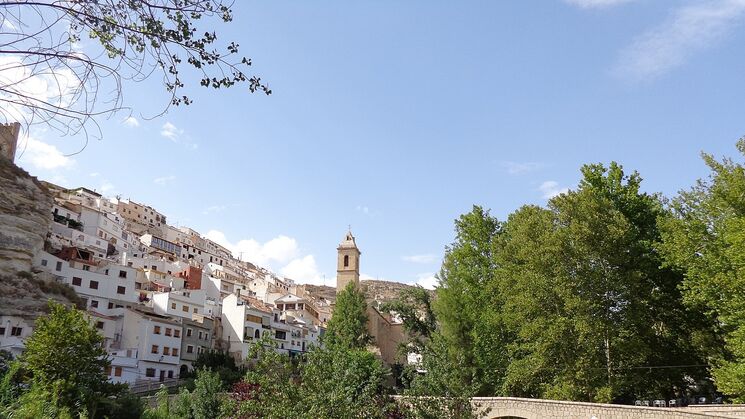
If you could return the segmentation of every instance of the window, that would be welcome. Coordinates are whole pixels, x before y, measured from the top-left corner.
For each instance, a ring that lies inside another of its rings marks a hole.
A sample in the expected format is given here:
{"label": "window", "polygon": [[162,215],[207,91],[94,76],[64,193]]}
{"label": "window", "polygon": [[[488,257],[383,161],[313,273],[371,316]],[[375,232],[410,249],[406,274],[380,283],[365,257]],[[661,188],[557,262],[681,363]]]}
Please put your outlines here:
{"label": "window", "polygon": [[175,310],[176,308],[176,303],[174,302],[172,303],[171,304],[171,309]]}
{"label": "window", "polygon": [[194,347],[191,345],[187,345],[186,352],[190,354],[192,354],[194,351]]}
{"label": "window", "polygon": [[126,287],[124,286],[118,286],[117,289],[117,293],[120,294],[125,294],[126,290]]}
{"label": "window", "polygon": [[173,372],[174,371],[170,370],[168,372],[168,378],[170,378],[168,379],[173,378]]}
{"label": "window", "polygon": [[0,327],[0,336],[4,336],[5,335],[6,329],[5,327]]}
{"label": "window", "polygon": [[22,328],[20,327],[12,327],[11,330],[11,336],[21,336],[22,332]]}
{"label": "window", "polygon": [[88,265],[83,265],[83,270],[86,271],[90,271],[90,266]]}
{"label": "window", "polygon": [[196,307],[194,308],[193,309],[193,313],[198,313],[198,308]]}
{"label": "window", "polygon": [[120,270],[119,275],[120,278],[126,278],[127,276],[127,272],[123,270]]}
{"label": "window", "polygon": [[173,356],[178,356],[178,350],[177,348],[173,348],[171,354]]}
{"label": "window", "polygon": [[201,331],[200,330],[198,334],[198,338],[199,340],[203,339],[203,332]]}
{"label": "window", "polygon": [[260,333],[258,329],[256,331],[255,329],[254,337],[257,339],[261,338],[260,337]]}
{"label": "window", "polygon": [[104,327],[104,322],[102,321],[98,321],[96,324],[96,328],[101,329],[105,328]]}
{"label": "window", "polygon": [[108,376],[110,376],[112,372],[112,370],[111,366],[107,366],[105,370],[105,374]]}
{"label": "window", "polygon": [[154,328],[153,333],[156,334],[160,334],[161,332],[161,327],[156,325],[155,327],[154,325]]}
{"label": "window", "polygon": [[96,300],[91,300],[91,304],[90,304],[92,308],[98,308],[99,304],[100,303]]}
{"label": "window", "polygon": [[98,285],[99,285],[98,281],[94,281],[92,279],[89,283],[89,288],[92,289],[98,289]]}
{"label": "window", "polygon": [[108,305],[108,309],[112,309],[114,308],[114,304],[111,302],[109,302]]}
{"label": "window", "polygon": [[185,312],[187,312],[188,314],[189,308],[187,305],[185,305],[182,307],[182,311]]}
{"label": "window", "polygon": [[181,330],[179,329],[174,329],[174,337],[179,339],[180,335]]}
{"label": "window", "polygon": [[80,286],[82,282],[82,279],[79,277],[73,277],[72,280],[72,284],[75,286]]}
{"label": "window", "polygon": [[122,367],[118,366],[114,368],[114,376],[119,377],[123,376],[122,375]]}
{"label": "window", "polygon": [[186,335],[187,337],[191,337],[192,336],[192,332],[193,332],[191,328],[187,328]]}
{"label": "window", "polygon": [[163,355],[170,355],[170,348],[168,347],[163,347]]}
{"label": "window", "polygon": [[146,377],[155,377],[155,369],[153,368],[147,368],[146,371]]}
{"label": "window", "polygon": [[62,262],[60,261],[59,260],[56,264],[55,270],[57,271],[61,271],[62,267]]}
{"label": "window", "polygon": [[107,275],[108,277],[109,273],[109,269],[106,269],[105,271],[105,275]]}
{"label": "window", "polygon": [[347,255],[345,255],[344,258],[343,266],[346,267],[350,266],[349,265],[349,256]]}
{"label": "window", "polygon": [[166,328],[165,331],[165,336],[171,336],[172,334],[172,329],[170,328]]}
{"label": "window", "polygon": [[159,349],[158,345],[152,345],[151,349],[151,353],[153,354],[157,354],[158,352],[158,347]]}
{"label": "window", "polygon": [[41,266],[47,266],[48,262],[46,259],[42,259],[41,262]]}

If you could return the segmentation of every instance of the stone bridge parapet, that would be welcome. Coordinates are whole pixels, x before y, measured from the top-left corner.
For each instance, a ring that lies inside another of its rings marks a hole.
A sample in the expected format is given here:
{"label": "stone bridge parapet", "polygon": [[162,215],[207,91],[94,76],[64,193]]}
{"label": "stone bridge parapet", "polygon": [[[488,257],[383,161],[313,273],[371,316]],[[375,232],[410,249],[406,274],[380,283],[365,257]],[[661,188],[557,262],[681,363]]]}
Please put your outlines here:
{"label": "stone bridge parapet", "polygon": [[504,418],[537,419],[700,419],[723,418],[745,418],[745,410],[742,406],[730,405],[723,405],[716,408],[708,409],[698,407],[662,408],[566,401],[505,397],[472,398],[475,410],[488,419]]}

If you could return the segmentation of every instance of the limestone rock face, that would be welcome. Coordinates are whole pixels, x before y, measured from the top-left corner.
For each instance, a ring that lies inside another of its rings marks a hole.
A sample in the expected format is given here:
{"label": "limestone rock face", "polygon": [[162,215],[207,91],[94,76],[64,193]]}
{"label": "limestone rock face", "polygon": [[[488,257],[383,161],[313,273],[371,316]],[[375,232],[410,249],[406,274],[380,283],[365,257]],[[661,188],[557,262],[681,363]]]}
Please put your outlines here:
{"label": "limestone rock face", "polygon": [[0,275],[12,275],[17,272],[30,272],[33,258],[42,249],[51,220],[51,211],[53,203],[53,199],[46,188],[26,172],[13,164],[10,160],[0,157]]}
{"label": "limestone rock face", "polygon": [[58,281],[54,275],[44,272],[31,273],[34,256],[42,251],[51,220],[51,211],[53,199],[49,191],[34,178],[7,159],[0,156],[0,315],[10,315],[33,319],[46,312],[48,299],[65,304],[73,303],[82,309],[82,301],[71,287]]}

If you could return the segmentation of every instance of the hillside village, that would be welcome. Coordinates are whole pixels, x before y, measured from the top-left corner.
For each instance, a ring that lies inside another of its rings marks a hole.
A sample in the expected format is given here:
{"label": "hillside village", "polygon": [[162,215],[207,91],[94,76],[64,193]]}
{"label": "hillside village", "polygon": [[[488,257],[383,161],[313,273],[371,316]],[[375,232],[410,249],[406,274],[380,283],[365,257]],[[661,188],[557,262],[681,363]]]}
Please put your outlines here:
{"label": "hillside village", "polygon": [[[334,288],[298,284],[263,267],[238,259],[226,248],[190,228],[169,226],[167,216],[148,204],[108,197],[84,187],[69,189],[30,178],[41,192],[34,192],[51,197],[46,223],[47,231],[36,231],[44,237],[42,247],[31,252],[31,270],[33,274],[71,287],[79,298],[77,303],[89,313],[92,322],[105,338],[105,347],[112,361],[108,374],[112,382],[135,385],[150,381],[176,380],[190,369],[199,354],[212,350],[226,351],[240,363],[246,360],[250,346],[260,338],[269,337],[278,352],[295,356],[319,344],[333,311]],[[377,303],[393,298],[382,281],[375,281],[368,296],[370,321],[368,327],[380,357],[389,364],[398,361],[397,348],[403,337],[400,321],[375,309]],[[24,340],[32,334],[37,310],[24,309],[17,298],[18,304],[6,303],[0,311],[0,348],[17,356],[24,351]],[[338,274],[341,285],[353,281],[359,284],[359,252],[351,230],[340,244]],[[32,297],[39,305],[46,297],[40,294]],[[14,176],[27,176],[21,169]],[[351,254],[356,256],[352,264],[348,259]]]}

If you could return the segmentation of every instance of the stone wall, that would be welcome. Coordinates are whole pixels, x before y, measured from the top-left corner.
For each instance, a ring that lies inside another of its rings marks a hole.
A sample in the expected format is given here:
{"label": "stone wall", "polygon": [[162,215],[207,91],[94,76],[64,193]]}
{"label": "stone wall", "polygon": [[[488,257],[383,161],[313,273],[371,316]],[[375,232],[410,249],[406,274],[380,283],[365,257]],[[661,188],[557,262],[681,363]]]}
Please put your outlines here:
{"label": "stone wall", "polygon": [[0,158],[4,157],[12,162],[15,158],[18,137],[20,133],[20,124],[16,122],[17,123],[5,124],[0,124]]}
{"label": "stone wall", "polygon": [[701,419],[734,417],[725,415],[725,410],[716,412],[692,411],[687,408],[659,408],[604,404],[518,398],[503,397],[471,399],[475,407],[482,417],[490,419],[495,418],[553,419],[635,419]]}

